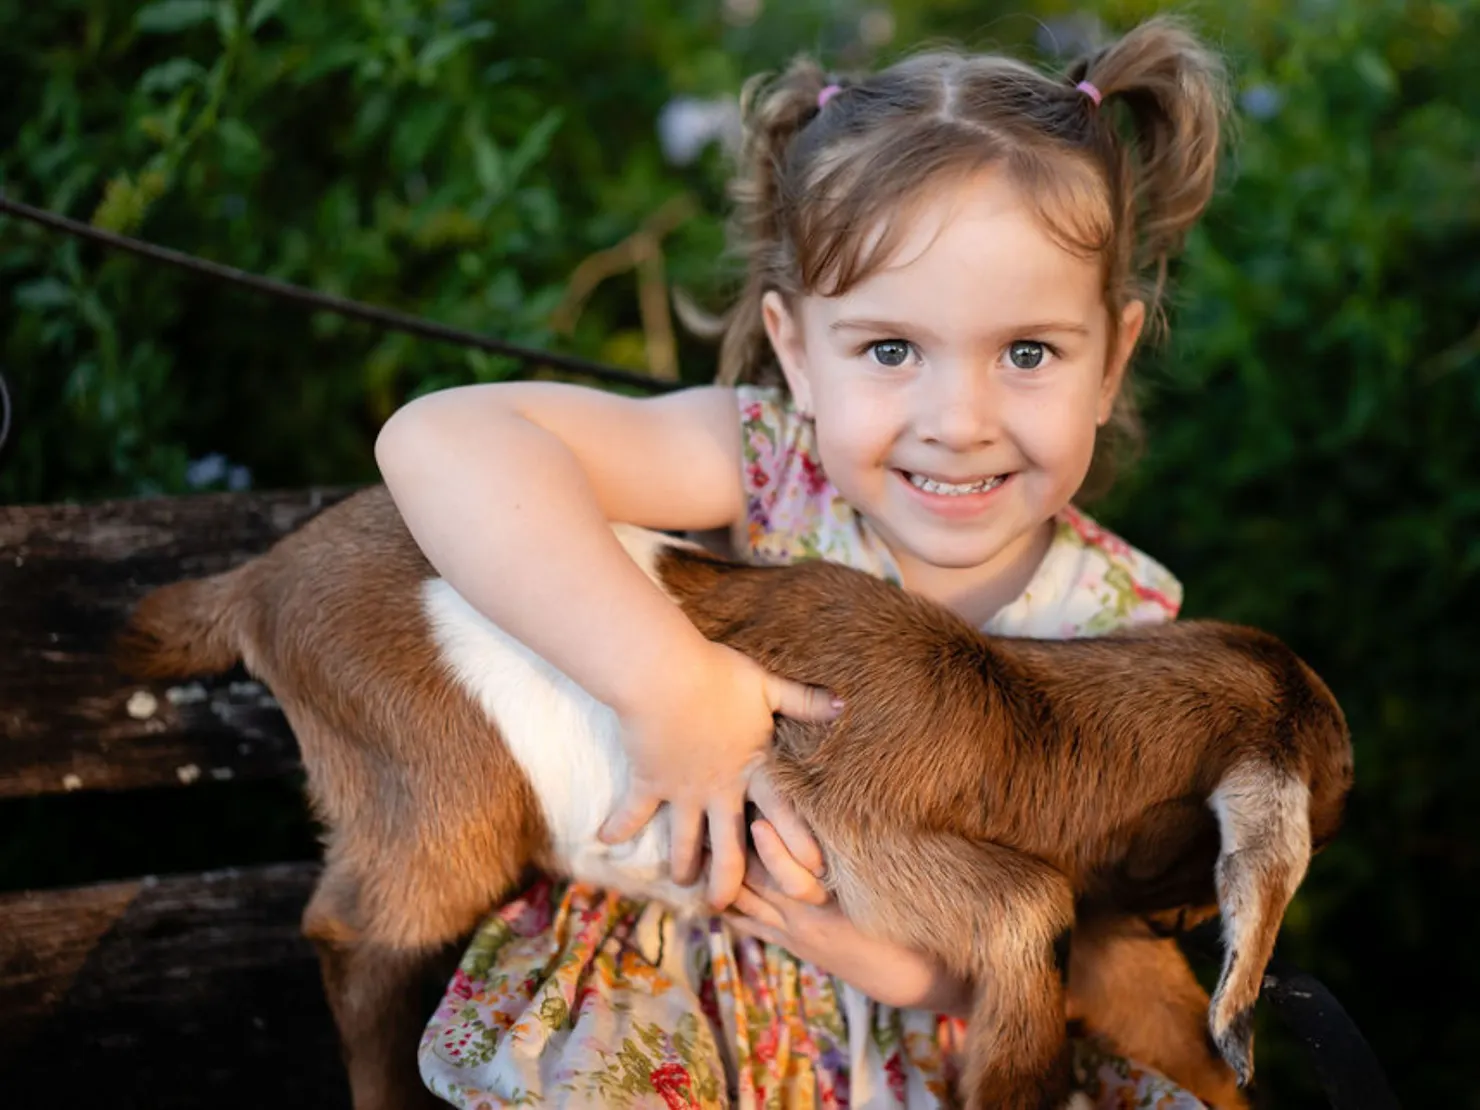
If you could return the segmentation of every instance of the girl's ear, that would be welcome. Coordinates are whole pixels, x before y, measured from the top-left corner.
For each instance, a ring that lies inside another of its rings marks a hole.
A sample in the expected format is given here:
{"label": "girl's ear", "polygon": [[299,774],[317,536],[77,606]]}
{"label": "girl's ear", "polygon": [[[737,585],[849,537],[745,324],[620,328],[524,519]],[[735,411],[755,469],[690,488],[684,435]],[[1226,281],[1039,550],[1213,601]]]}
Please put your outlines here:
{"label": "girl's ear", "polygon": [[1098,422],[1102,427],[1109,420],[1122,385],[1129,362],[1144,327],[1146,318],[1146,307],[1143,301],[1135,300],[1125,306],[1117,331],[1115,349],[1109,353],[1100,392]]}
{"label": "girl's ear", "polygon": [[801,323],[778,291],[769,290],[762,297],[761,310],[764,327],[797,409],[804,414],[812,413],[811,390]]}

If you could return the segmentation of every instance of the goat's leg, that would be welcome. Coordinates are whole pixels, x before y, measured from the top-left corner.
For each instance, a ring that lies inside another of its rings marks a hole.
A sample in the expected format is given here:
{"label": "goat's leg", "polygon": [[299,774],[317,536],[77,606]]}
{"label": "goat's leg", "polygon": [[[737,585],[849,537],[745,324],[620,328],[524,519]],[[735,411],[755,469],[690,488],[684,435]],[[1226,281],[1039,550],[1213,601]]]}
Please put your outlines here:
{"label": "goat's leg", "polygon": [[1075,925],[1070,949],[1068,1016],[1111,1041],[1122,1054],[1158,1070],[1217,1110],[1246,1110],[1247,1103],[1232,1069],[1218,1054],[1207,1032],[1208,996],[1197,981],[1175,940],[1158,936],[1141,920],[1126,918],[1080,919]]}
{"label": "goat's leg", "polygon": [[1246,1086],[1252,1077],[1252,1014],[1285,910],[1303,878],[1311,856],[1309,785],[1289,772],[1267,763],[1253,761],[1230,768],[1208,800],[1220,827],[1221,849],[1215,870],[1215,884],[1223,925],[1225,949],[1223,967],[1210,1005],[1210,1027],[1215,1044]]}
{"label": "goat's leg", "polygon": [[1056,947],[1073,922],[1073,897],[1067,878],[1042,861],[1000,846],[936,834],[913,834],[891,842],[874,837],[849,861],[834,857],[835,884],[841,907],[862,928],[936,956],[952,973],[972,980],[977,996],[968,1028],[962,1094],[968,1110],[1046,1110],[1062,1105],[1069,1095],[1072,1077],[1066,1036],[1062,983]]}
{"label": "goat's leg", "polygon": [[395,1110],[442,1105],[422,1085],[417,1064],[418,1045],[425,1026],[455,966],[464,941],[501,895],[512,891],[520,870],[515,859],[488,859],[481,870],[456,866],[441,854],[419,850],[408,837],[399,853],[382,840],[380,852],[351,855],[338,849],[349,838],[337,839],[328,846],[325,871],[304,915],[303,930],[318,951],[327,998],[337,1026],[355,1110]]}
{"label": "goat's leg", "polygon": [[393,1110],[440,1105],[420,1081],[416,1060],[417,1044],[434,1004],[428,993],[433,982],[445,982],[455,964],[456,948],[445,944],[392,945],[368,939],[356,897],[358,883],[330,871],[325,874],[304,913],[302,929],[318,953],[325,992],[339,1037],[354,1110]]}

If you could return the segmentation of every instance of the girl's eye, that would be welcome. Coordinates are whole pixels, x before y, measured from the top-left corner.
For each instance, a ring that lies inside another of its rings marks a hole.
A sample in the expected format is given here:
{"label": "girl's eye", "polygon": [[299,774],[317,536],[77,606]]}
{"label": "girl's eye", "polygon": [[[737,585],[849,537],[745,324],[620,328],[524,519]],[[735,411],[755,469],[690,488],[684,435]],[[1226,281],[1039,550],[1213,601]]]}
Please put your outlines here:
{"label": "girl's eye", "polygon": [[1013,341],[1007,349],[1008,360],[1016,369],[1031,370],[1039,368],[1045,361],[1049,352],[1044,344],[1036,341]]}
{"label": "girl's eye", "polygon": [[890,339],[869,344],[868,351],[875,361],[882,366],[893,368],[904,365],[909,359],[912,353],[911,343],[902,340]]}

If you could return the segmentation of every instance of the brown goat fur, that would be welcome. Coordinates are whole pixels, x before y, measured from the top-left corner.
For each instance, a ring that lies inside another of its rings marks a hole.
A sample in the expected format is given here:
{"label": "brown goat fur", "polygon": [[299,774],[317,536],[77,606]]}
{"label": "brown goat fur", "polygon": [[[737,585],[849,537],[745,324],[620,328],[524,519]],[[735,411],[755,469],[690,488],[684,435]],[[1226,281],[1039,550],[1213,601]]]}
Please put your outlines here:
{"label": "brown goat fur", "polygon": [[[939,606],[858,572],[817,561],[786,568],[744,568],[675,544],[658,554],[655,576],[701,631],[789,678],[830,688],[846,702],[841,718],[824,726],[780,720],[771,762],[775,781],[823,846],[829,887],[859,927],[929,953],[978,986],[961,1088],[966,1106],[1036,1109],[1061,1104],[1069,1091],[1066,1013],[1218,1106],[1244,1105],[1236,1084],[1251,1074],[1249,1019],[1281,918],[1313,851],[1335,833],[1352,775],[1350,742],[1338,704],[1312,671],[1270,635],[1226,624],[1183,622],[1087,640],[1043,641],[986,637]],[[422,585],[435,575],[378,486],[326,511],[265,554],[222,576],[165,587],[143,599],[119,645],[131,673],[166,678],[225,669],[239,659],[276,694],[301,745],[311,801],[325,831],[325,872],[304,917],[344,1045],[356,1110],[435,1104],[416,1077],[415,1047],[428,1011],[419,991],[487,911],[513,893],[530,869],[559,870],[539,797],[482,708],[449,675],[423,611]],[[1222,911],[1229,950],[1211,1006],[1172,941],[1154,935],[1144,921]],[[1054,950],[1071,927],[1067,1000]]]}

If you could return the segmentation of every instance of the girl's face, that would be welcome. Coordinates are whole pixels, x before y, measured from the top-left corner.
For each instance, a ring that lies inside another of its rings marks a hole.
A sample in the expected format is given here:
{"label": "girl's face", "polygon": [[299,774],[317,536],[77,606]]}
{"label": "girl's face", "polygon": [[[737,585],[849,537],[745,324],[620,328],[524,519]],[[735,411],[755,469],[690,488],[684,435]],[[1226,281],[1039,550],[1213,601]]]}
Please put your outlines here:
{"label": "girl's face", "polygon": [[1107,420],[1145,314],[1139,302],[1127,308],[1113,352],[1099,265],[1059,247],[1003,175],[988,169],[921,202],[899,249],[887,265],[840,296],[803,295],[790,305],[773,291],[763,303],[767,329],[799,409],[814,417],[822,466],[841,494],[869,520],[896,557],[907,583],[933,567],[1006,571],[1041,540],[1051,518],[1068,503],[1087,475],[1098,427]]}

